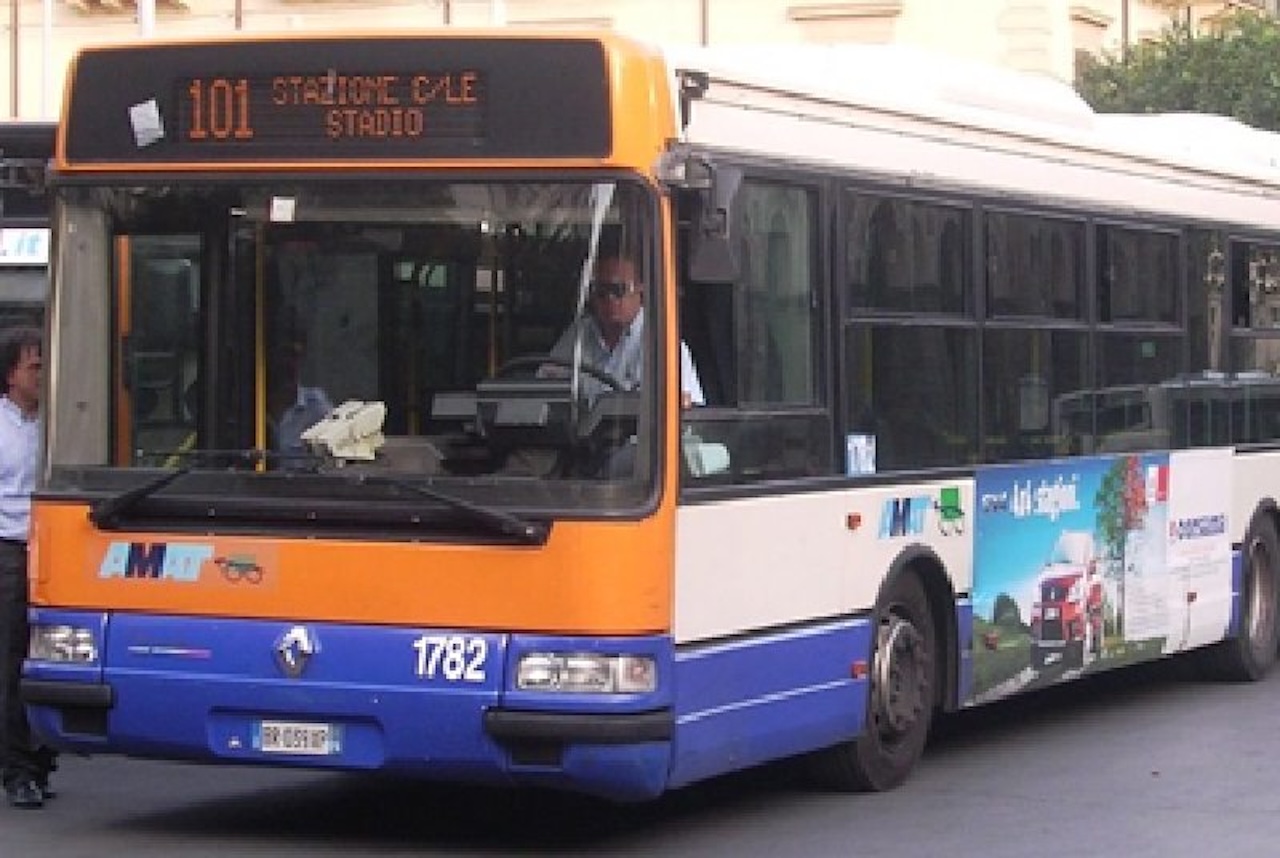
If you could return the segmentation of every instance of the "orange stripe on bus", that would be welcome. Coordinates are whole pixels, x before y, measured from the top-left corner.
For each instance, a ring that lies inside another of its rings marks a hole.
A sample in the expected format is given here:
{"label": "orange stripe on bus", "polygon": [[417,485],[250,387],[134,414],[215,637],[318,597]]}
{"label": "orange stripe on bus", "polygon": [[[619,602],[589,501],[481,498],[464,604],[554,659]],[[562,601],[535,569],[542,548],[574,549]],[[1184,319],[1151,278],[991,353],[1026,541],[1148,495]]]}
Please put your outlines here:
{"label": "orange stripe on bus", "polygon": [[[660,633],[669,630],[672,608],[673,519],[669,509],[652,518],[633,522],[557,522],[548,543],[542,547],[470,545],[265,537],[210,537],[139,532],[103,533],[91,527],[84,504],[37,502],[32,597],[35,604],[200,616],[226,616],[353,623],[593,634]],[[182,546],[201,561],[192,575],[159,576],[156,546]],[[109,553],[126,551],[136,543],[134,569],[110,562]]]}

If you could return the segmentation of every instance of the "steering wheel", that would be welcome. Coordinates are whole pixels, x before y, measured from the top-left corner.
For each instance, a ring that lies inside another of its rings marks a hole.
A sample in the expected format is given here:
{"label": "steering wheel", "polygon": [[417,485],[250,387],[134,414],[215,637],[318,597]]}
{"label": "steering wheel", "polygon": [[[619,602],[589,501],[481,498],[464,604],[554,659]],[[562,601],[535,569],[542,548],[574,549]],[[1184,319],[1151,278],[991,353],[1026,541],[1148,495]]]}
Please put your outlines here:
{"label": "steering wheel", "polygon": [[[571,370],[575,368],[574,361],[549,354],[542,355],[527,355],[514,358],[506,362],[496,370],[493,377],[502,377],[510,375],[522,368],[552,365],[563,367]],[[576,368],[615,391],[623,392],[629,389],[623,382],[604,369],[594,364],[581,360],[576,363]]]}

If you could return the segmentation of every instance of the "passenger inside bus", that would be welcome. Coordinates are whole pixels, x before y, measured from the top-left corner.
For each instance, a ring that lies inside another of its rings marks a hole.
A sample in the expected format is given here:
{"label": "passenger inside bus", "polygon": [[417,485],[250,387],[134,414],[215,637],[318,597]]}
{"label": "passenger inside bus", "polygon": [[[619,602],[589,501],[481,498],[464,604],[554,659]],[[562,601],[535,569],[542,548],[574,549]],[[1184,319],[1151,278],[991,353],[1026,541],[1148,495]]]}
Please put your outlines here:
{"label": "passenger inside bus", "polygon": [[321,420],[334,409],[323,387],[303,384],[302,372],[305,356],[305,337],[298,334],[281,338],[269,348],[267,378],[268,382],[267,403],[268,425],[271,431],[271,449],[281,452],[301,456],[306,452],[302,439],[303,432]]}

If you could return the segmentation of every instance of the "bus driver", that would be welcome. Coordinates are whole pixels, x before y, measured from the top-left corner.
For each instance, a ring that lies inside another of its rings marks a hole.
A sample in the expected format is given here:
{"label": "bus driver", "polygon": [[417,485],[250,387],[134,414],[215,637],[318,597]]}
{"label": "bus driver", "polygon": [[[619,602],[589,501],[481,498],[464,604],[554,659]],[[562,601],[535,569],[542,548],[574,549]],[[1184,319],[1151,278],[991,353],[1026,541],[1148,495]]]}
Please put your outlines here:
{"label": "bus driver", "polygon": [[[605,256],[597,262],[589,288],[588,312],[575,321],[561,336],[550,351],[553,356],[569,363],[573,363],[575,343],[581,339],[581,362],[597,367],[615,378],[627,389],[636,389],[641,381],[643,362],[642,338],[644,319],[643,295],[644,285],[637,276],[636,267],[631,260],[617,256]],[[680,341],[680,371],[682,402],[684,407],[705,404],[705,398],[688,346]],[[600,382],[587,378],[588,392],[600,390]],[[543,375],[551,375],[544,367]]]}

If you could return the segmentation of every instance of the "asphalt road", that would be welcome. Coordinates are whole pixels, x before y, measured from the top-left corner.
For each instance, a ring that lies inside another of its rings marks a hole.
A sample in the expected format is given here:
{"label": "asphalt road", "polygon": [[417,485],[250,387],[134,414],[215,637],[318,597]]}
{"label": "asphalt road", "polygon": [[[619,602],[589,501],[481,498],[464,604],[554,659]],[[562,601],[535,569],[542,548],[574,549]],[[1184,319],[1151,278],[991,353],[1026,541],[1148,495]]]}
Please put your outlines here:
{"label": "asphalt road", "polygon": [[66,759],[56,781],[61,794],[40,812],[0,808],[0,856],[203,856],[451,855],[874,856],[1026,856],[1044,852],[1144,858],[1259,856],[1280,852],[1280,671],[1262,683],[1237,685],[1195,681],[1176,664],[1110,675],[943,721],[915,777],[893,793],[855,796],[826,793],[807,787],[793,766],[774,766],[704,784],[642,806],[620,806],[557,794],[479,790],[341,774],[185,765],[114,758]]}

